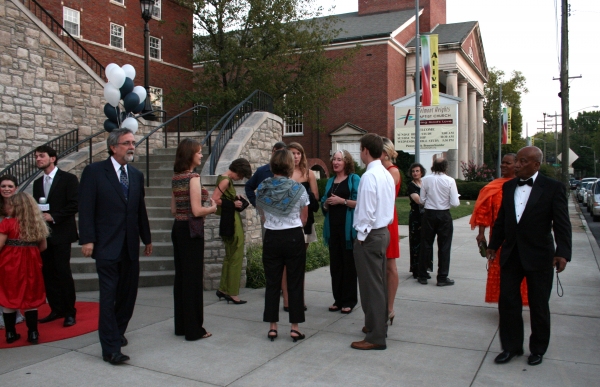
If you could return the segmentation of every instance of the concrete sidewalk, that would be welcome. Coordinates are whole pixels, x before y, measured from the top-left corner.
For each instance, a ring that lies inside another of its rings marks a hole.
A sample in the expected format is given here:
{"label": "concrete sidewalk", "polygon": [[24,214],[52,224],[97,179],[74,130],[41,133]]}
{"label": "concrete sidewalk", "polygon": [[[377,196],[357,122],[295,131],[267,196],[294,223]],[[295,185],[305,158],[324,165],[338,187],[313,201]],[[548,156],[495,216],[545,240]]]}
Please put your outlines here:
{"label": "concrete sidewalk", "polygon": [[[363,313],[359,305],[350,315],[328,312],[327,308],[332,302],[328,267],[306,274],[306,300],[308,307],[306,322],[299,327],[308,337],[294,344],[290,338],[286,312],[280,313],[279,336],[273,343],[267,339],[268,324],[263,322],[264,290],[243,289],[242,298],[249,301],[244,305],[234,305],[218,300],[213,291],[205,293],[205,327],[214,334],[211,338],[188,343],[173,334],[172,287],[141,288],[127,336],[130,344],[122,350],[133,359],[126,365],[116,367],[102,361],[97,332],[62,341],[0,351],[0,385],[5,386],[175,386],[456,386],[595,386],[600,378],[600,249],[571,201],[569,208],[573,225],[573,260],[560,276],[565,296],[559,299],[554,289],[551,297],[552,327],[551,343],[542,365],[534,367],[527,366],[527,338],[524,344],[526,355],[515,359],[506,365],[495,365],[493,359],[501,351],[498,336],[498,315],[496,305],[485,304],[486,261],[479,256],[475,240],[476,232],[470,230],[467,217],[455,221],[450,277],[456,280],[456,286],[438,288],[433,280],[426,286],[418,284],[408,272],[408,239],[401,239],[402,258],[397,261],[401,280],[395,302],[396,317],[388,332],[388,346],[386,351],[358,351],[350,348],[351,342],[362,340]],[[98,292],[78,293],[78,301],[98,300]],[[526,337],[529,337],[529,314],[525,312]],[[407,226],[400,226],[401,236],[407,235]]]}

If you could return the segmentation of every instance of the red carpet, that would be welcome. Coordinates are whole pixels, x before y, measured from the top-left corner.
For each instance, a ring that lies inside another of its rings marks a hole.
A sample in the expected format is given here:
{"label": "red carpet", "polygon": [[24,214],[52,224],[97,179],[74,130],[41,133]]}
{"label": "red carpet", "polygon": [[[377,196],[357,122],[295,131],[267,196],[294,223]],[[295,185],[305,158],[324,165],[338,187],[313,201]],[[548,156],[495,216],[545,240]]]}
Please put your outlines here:
{"label": "red carpet", "polygon": [[[63,319],[61,318],[51,322],[43,324],[38,324],[39,338],[39,344],[52,342],[78,336],[98,330],[99,303],[95,302],[76,302],[77,313],[76,318],[77,323],[73,326],[67,328],[63,327]],[[27,345],[31,345],[27,340],[27,328],[25,322],[16,325],[17,332],[21,335],[20,339],[8,345],[5,339],[5,330],[0,330],[0,348],[13,348]],[[44,304],[38,308],[39,319],[45,317],[51,312],[48,304]]]}

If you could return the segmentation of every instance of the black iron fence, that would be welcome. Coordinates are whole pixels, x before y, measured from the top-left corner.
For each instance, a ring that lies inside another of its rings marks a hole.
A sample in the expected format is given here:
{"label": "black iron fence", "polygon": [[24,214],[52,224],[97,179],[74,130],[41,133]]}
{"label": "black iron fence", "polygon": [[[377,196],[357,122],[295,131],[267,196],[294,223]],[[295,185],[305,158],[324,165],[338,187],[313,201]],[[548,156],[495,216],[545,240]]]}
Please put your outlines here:
{"label": "black iron fence", "polygon": [[101,65],[99,61],[94,58],[70,33],[63,28],[62,24],[55,19],[35,0],[20,0],[27,8],[59,38],[83,61],[97,74],[103,79],[105,79],[105,68]]}
{"label": "black iron fence", "polygon": [[[208,145],[210,154],[209,166],[210,174],[215,175],[216,166],[226,144],[232,137],[234,133],[241,124],[252,112],[261,111],[273,112],[273,98],[268,94],[260,90],[255,90],[251,95],[232,109],[215,124],[205,137],[202,143],[204,145]],[[214,145],[212,147],[212,141],[214,135],[215,136]],[[213,133],[218,130],[216,137]]]}

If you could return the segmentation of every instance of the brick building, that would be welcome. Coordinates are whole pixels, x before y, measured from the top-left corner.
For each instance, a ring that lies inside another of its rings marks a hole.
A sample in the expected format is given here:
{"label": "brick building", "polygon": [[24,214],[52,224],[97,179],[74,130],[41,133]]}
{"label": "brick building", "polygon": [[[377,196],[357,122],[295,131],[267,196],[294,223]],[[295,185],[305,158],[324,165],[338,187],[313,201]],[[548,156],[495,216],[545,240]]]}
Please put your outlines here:
{"label": "brick building", "polygon": [[[144,21],[141,16],[140,0],[36,0],[45,9],[99,61],[104,67],[113,62],[121,66],[128,63],[134,66],[137,74],[133,84],[144,86]],[[170,0],[155,0],[155,9],[153,19],[149,22],[150,36],[150,86],[153,107],[166,109],[170,117],[182,112],[182,107],[165,99],[175,89],[190,90],[192,85],[192,44],[193,36],[192,29],[193,15],[191,10],[181,6]]]}
{"label": "brick building", "polygon": [[[394,139],[394,108],[390,103],[414,93],[415,55],[415,0],[359,0],[359,12],[336,15],[342,22],[338,25],[343,31],[326,49],[326,55],[335,56],[360,44],[360,48],[346,74],[340,75],[340,80],[346,87],[346,91],[330,104],[327,111],[321,113],[321,133],[300,122],[302,117],[288,117],[283,136],[286,142],[297,141],[305,147],[311,168],[318,170],[324,169],[328,174],[330,151],[345,148],[359,161],[359,138],[366,132],[373,132]],[[446,154],[450,162],[450,175],[460,178],[460,162],[472,160],[480,164],[483,160],[483,95],[488,73],[478,21],[446,24],[446,0],[420,0],[420,33],[432,32],[439,35],[439,48],[440,92],[459,98],[458,149],[447,150]]]}

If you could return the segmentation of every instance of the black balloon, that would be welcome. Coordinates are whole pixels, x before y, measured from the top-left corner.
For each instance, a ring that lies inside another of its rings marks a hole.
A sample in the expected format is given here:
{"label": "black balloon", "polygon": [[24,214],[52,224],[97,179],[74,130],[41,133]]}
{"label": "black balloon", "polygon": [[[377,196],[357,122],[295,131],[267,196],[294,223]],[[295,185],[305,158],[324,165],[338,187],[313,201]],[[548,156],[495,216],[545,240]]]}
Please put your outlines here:
{"label": "black balloon", "polygon": [[138,95],[132,92],[125,96],[123,100],[123,104],[126,112],[129,113],[133,111],[140,103]]}
{"label": "black balloon", "polygon": [[108,132],[110,133],[111,132],[119,127],[114,121],[113,123],[110,119],[106,119],[104,123],[104,129]]}
{"label": "black balloon", "polygon": [[132,92],[134,88],[134,84],[132,79],[130,78],[126,78],[124,83],[119,90],[120,90],[121,94],[121,99],[124,99],[128,94]]}
{"label": "black balloon", "polygon": [[145,101],[142,101],[132,112],[137,114],[142,112],[145,106]]}
{"label": "black balloon", "polygon": [[116,124],[118,124],[118,117],[120,113],[120,109],[118,107],[114,107],[108,103],[104,105],[104,112],[108,119],[115,123]]}

